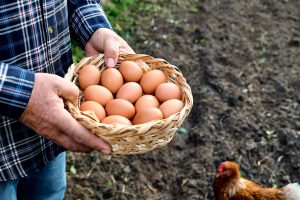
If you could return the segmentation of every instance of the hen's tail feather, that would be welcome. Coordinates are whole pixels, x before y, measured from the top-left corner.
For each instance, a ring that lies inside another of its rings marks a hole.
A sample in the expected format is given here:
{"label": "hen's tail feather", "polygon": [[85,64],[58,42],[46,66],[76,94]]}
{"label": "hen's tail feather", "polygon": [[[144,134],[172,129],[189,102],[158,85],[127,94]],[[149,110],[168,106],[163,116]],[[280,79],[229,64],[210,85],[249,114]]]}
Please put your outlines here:
{"label": "hen's tail feather", "polygon": [[297,183],[291,183],[282,188],[284,190],[285,196],[287,200],[300,200],[300,185]]}

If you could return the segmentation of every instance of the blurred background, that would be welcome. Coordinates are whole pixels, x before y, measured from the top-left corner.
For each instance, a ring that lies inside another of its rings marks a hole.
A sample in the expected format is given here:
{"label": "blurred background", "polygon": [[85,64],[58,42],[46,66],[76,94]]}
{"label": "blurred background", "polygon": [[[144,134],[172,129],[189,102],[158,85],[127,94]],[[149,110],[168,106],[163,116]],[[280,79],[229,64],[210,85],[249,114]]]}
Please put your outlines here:
{"label": "blurred background", "polygon": [[[291,182],[300,182],[300,47],[300,0],[188,0],[184,1],[176,0],[165,1],[161,0],[108,0],[102,2],[106,13],[115,31],[129,43],[137,53],[144,53],[158,58],[162,58],[179,67],[192,89],[194,100],[194,105],[191,113],[181,129],[166,147],[152,151],[143,155],[127,156],[105,160],[101,159],[97,153],[86,154],[68,153],[67,169],[68,186],[65,200],[110,199],[163,199],[213,199],[212,182],[217,166],[226,159],[240,163],[242,175],[267,187],[279,187]],[[72,46],[74,63],[78,61],[85,55],[73,40]]]}

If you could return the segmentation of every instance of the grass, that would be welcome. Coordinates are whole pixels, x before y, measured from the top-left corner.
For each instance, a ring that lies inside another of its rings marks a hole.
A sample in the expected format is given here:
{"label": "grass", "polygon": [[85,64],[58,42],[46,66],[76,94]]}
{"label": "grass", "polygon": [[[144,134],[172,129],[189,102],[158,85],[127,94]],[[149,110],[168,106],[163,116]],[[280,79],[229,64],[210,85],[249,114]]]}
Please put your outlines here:
{"label": "grass", "polygon": [[79,46],[77,42],[73,39],[72,39],[71,43],[72,55],[72,59],[74,63],[78,63],[84,56],[84,52]]}
{"label": "grass", "polygon": [[103,6],[105,12],[113,28],[120,36],[126,40],[128,40],[133,30],[134,19],[131,14],[133,11],[134,4],[137,4],[136,0],[112,0],[107,3],[107,4]]}
{"label": "grass", "polygon": [[[163,8],[159,1],[156,4],[143,1],[133,0],[110,0],[102,6],[110,23],[113,28],[113,30],[132,46],[133,48],[138,47],[140,41],[137,36],[134,41],[132,35],[140,34],[137,30],[141,27],[148,27],[148,32],[156,32],[157,27],[155,23],[155,18],[161,16],[165,16],[166,22],[170,23],[176,26],[180,26],[181,24],[179,20],[171,13],[169,9]],[[72,40],[72,56],[73,62],[78,62],[84,57],[84,53],[82,49],[78,45],[76,41]],[[195,7],[189,8],[192,13],[199,12],[199,9]],[[149,18],[153,19],[151,23],[154,23],[149,25]],[[170,39],[169,37],[166,39]]]}
{"label": "grass", "polygon": [[[139,43],[144,41],[145,39],[141,39],[137,38],[133,39],[131,35],[137,35],[138,29],[140,27],[148,27],[148,30],[152,32],[156,32],[157,26],[155,23],[157,17],[162,15],[165,16],[165,21],[172,24],[175,26],[181,26],[182,22],[178,19],[171,13],[170,9],[163,8],[159,2],[155,4],[143,1],[133,0],[110,0],[102,6],[104,11],[114,31],[119,35],[126,41],[134,48],[139,46]],[[84,51],[80,48],[75,40],[72,40],[72,56],[73,62],[79,62],[84,56]],[[199,12],[199,9],[195,7],[188,8],[192,13]],[[150,25],[149,23],[149,18],[153,19]],[[201,41],[204,43],[207,41]]]}
{"label": "grass", "polygon": [[[103,8],[115,32],[119,34],[120,36],[126,40],[126,41],[130,39],[131,35],[131,34],[134,30],[134,18],[131,13],[133,12],[134,6],[139,1],[135,0],[110,0],[107,4],[103,5]],[[72,40],[72,56],[73,62],[79,62],[84,56],[84,51],[79,47],[78,43],[74,40]]]}
{"label": "grass", "polygon": [[[118,34],[134,48],[138,46],[141,41],[138,36],[133,41],[132,35],[140,34],[138,29],[142,27],[148,29],[149,33],[150,32],[156,33],[157,27],[155,23],[155,19],[160,16],[164,16],[166,22],[178,27],[182,26],[182,22],[178,19],[175,16],[171,11],[171,9],[163,7],[162,1],[156,1],[156,3],[146,1],[130,0],[109,0],[104,2],[103,8],[114,31]],[[187,2],[195,2],[198,0],[190,0],[186,1],[173,1],[176,2],[169,5],[182,8],[180,9],[187,10],[192,13],[197,13],[201,11],[197,6],[190,7],[191,4]],[[76,41],[72,40],[72,44],[73,62],[78,62],[84,57],[84,53],[78,45]],[[203,45],[207,42],[203,40],[199,42]],[[149,25],[149,18],[153,19]],[[259,62],[265,62],[262,58]]]}

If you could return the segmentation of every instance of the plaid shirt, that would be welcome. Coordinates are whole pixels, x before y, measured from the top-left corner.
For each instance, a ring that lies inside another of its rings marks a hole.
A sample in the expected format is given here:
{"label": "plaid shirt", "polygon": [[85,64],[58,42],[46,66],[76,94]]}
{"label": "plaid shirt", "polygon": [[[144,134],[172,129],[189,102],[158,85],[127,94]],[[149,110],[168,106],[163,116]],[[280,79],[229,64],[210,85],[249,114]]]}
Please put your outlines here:
{"label": "plaid shirt", "polygon": [[23,112],[29,100],[34,82],[34,72],[40,72],[56,74],[62,77],[72,62],[70,42],[70,32],[75,36],[82,46],[84,46],[93,33],[99,28],[110,28],[110,24],[104,14],[99,1],[95,0],[30,0],[26,1],[20,0],[1,0],[0,3],[0,181],[14,180],[25,176],[29,173],[37,170],[45,165],[64,150],[47,139],[40,136],[20,123],[18,119]]}

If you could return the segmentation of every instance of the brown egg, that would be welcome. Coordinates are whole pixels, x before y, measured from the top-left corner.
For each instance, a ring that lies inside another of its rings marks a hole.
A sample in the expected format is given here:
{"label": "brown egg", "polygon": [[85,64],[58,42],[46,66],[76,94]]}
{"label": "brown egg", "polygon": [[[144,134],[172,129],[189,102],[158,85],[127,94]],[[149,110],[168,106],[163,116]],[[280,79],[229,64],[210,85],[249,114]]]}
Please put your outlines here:
{"label": "brown egg", "polygon": [[93,101],[86,101],[81,104],[80,109],[81,111],[85,111],[89,110],[94,111],[94,112],[99,120],[100,122],[106,115],[104,108],[101,106],[102,105],[98,103]]}
{"label": "brown egg", "polygon": [[138,99],[135,104],[136,113],[137,112],[139,112],[143,110],[151,107],[155,107],[158,108],[159,106],[159,102],[155,96],[151,95],[144,95]]}
{"label": "brown egg", "polygon": [[131,103],[135,103],[137,100],[138,99],[142,96],[143,92],[142,88],[138,83],[134,82],[129,82],[127,83],[126,83],[119,89],[117,93],[116,98],[120,99],[124,99],[130,101]]}
{"label": "brown egg", "polygon": [[92,65],[85,65],[79,72],[78,77],[79,85],[82,90],[85,90],[88,86],[92,85],[96,85],[99,84],[100,80],[100,71],[96,66]]}
{"label": "brown egg", "polygon": [[117,123],[127,125],[132,125],[132,123],[126,118],[122,116],[118,115],[113,115],[106,117],[100,122],[106,124],[110,124]]}
{"label": "brown egg", "polygon": [[118,90],[123,84],[123,78],[121,74],[117,69],[113,68],[106,68],[101,74],[101,85],[102,85],[108,89],[114,94],[118,91]]}
{"label": "brown egg", "polygon": [[122,99],[114,99],[110,101],[106,104],[106,105],[105,109],[108,116],[113,115],[120,115],[125,117],[129,119],[131,119],[135,114],[135,109],[133,105],[133,104],[126,100]]}
{"label": "brown egg", "polygon": [[143,70],[142,69],[136,62],[132,61],[124,61],[120,64],[119,69],[119,70],[123,76],[124,79],[128,82],[138,82],[141,78],[143,74]]}
{"label": "brown egg", "polygon": [[153,107],[141,111],[136,114],[133,120],[133,124],[140,124],[148,122],[154,120],[159,120],[163,119],[163,115],[161,111],[157,108],[153,108]]}
{"label": "brown egg", "polygon": [[111,92],[106,88],[102,86],[98,85],[91,85],[86,88],[83,94],[85,101],[94,101],[99,103],[103,106],[104,106],[110,101],[113,99],[113,96]]}
{"label": "brown egg", "polygon": [[181,99],[181,89],[176,84],[172,83],[162,83],[157,87],[155,91],[155,95],[160,102],[164,102],[171,99]]}
{"label": "brown egg", "polygon": [[153,94],[157,86],[167,81],[167,78],[165,74],[160,70],[151,70],[151,71],[144,73],[140,81],[140,85],[142,86],[144,93],[149,94]]}
{"label": "brown egg", "polygon": [[172,100],[168,100],[164,102],[164,103],[160,105],[159,109],[162,111],[164,119],[167,118],[172,115],[178,112],[182,109],[184,105],[183,102],[177,99],[170,99]]}

